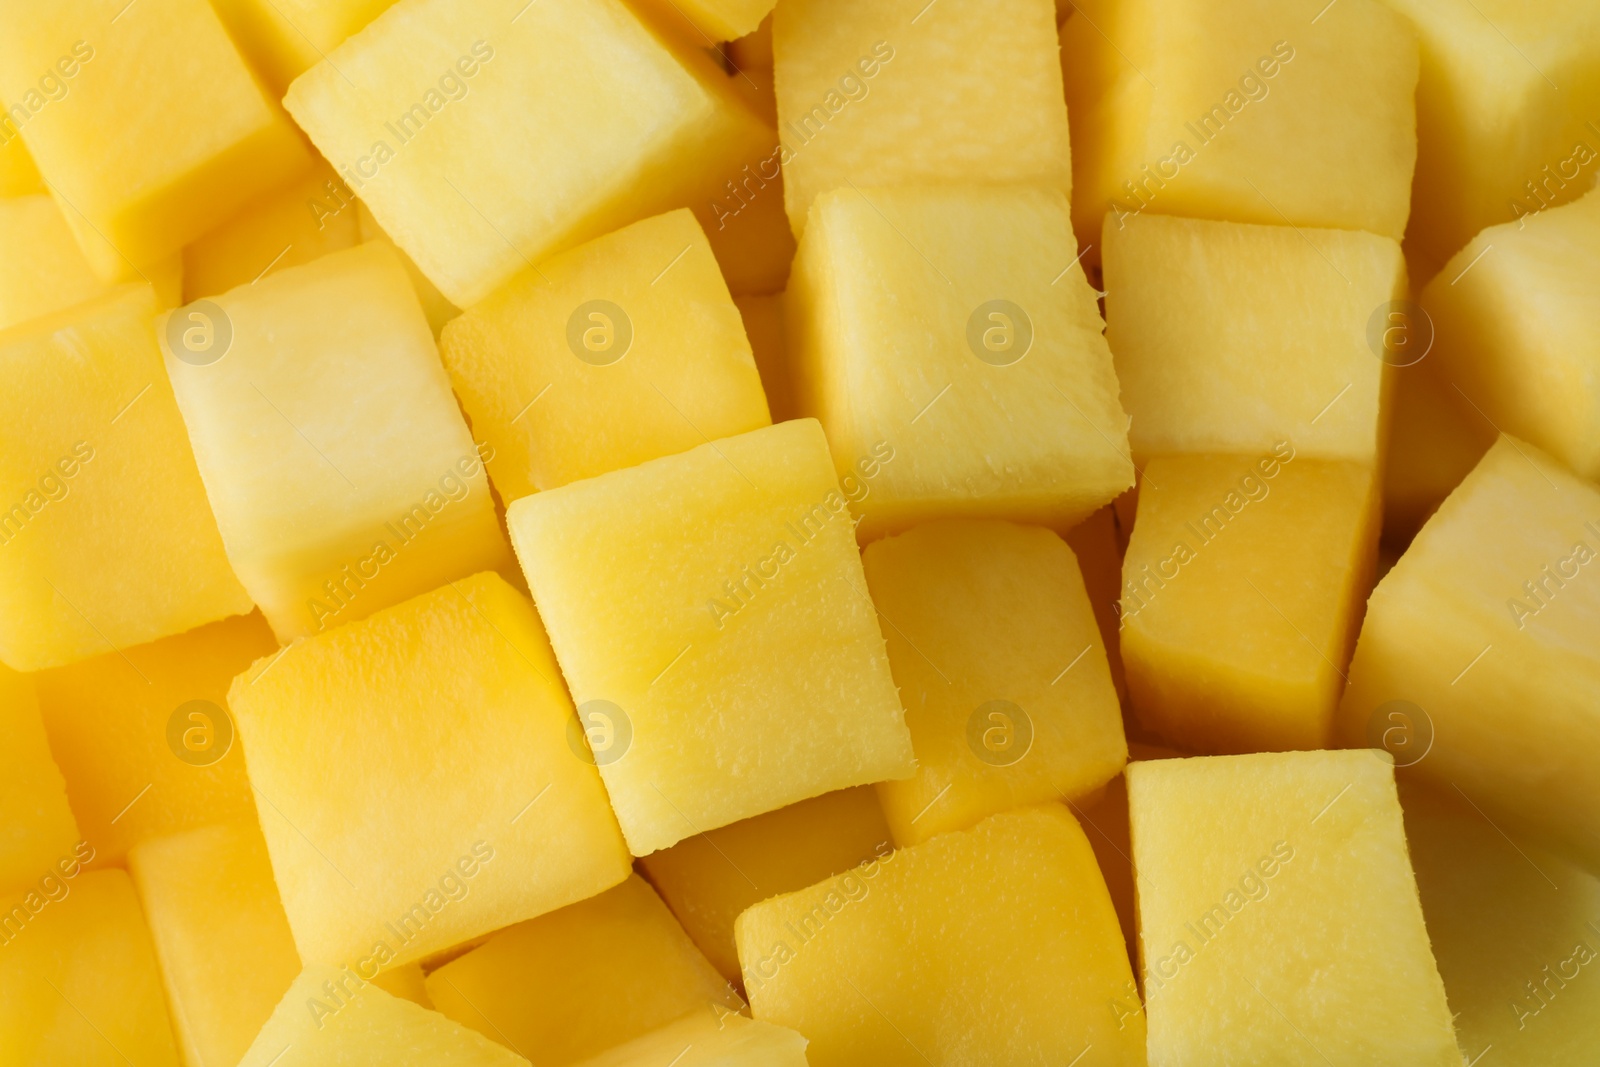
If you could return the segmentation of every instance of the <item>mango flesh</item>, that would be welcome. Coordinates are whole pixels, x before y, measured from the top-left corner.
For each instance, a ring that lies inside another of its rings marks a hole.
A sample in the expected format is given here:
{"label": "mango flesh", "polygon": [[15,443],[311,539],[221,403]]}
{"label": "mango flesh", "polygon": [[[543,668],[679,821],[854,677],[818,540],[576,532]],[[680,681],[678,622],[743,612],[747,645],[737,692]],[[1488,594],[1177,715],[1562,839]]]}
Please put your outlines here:
{"label": "mango flesh", "polygon": [[266,847],[255,819],[245,822],[221,824],[144,842],[133,849],[127,862],[150,930],[179,1045],[187,1067],[235,1067],[301,969],[272,874]]}
{"label": "mango flesh", "polygon": [[[397,246],[372,216],[370,211],[358,199],[356,207],[362,241],[374,243],[381,242],[394,249],[406,269],[437,341],[446,322],[460,314],[461,309],[451,303],[423,273],[410,256]],[[330,201],[323,201],[328,206],[333,206]]]}
{"label": "mango flesh", "polygon": [[33,679],[0,666],[0,731],[8,740],[0,756],[0,892],[19,888],[51,873],[58,860],[71,857],[80,838],[61,773],[51,755],[42,722]]}
{"label": "mango flesh", "polygon": [[807,1067],[806,1039],[795,1031],[746,1018],[713,1004],[702,1010],[582,1062],[578,1067],[656,1067],[670,1063],[674,1067]]}
{"label": "mango flesh", "polygon": [[1600,631],[1600,584],[1590,579],[1600,557],[1600,489],[1572,474],[1528,443],[1503,435],[1438,510],[1372,594],[1338,715],[1343,744],[1372,744],[1372,733],[1397,710],[1408,719],[1419,743],[1431,737],[1432,747],[1408,771],[1444,790],[1458,789],[1505,829],[1538,839],[1592,869],[1600,868],[1600,800],[1588,768],[1600,750],[1600,653],[1593,636]]}
{"label": "mango flesh", "polygon": [[773,426],[515,501],[507,511],[512,539],[576,703],[594,716],[588,723],[611,802],[633,854],[645,855],[687,838],[821,793],[912,773],[912,746],[858,557],[848,500],[841,491],[821,428],[811,419]]}
{"label": "mango flesh", "polygon": [[1127,759],[1121,715],[1101,638],[1075,556],[1056,534],[1044,529],[994,521],[950,520],[926,524],[868,545],[863,560],[869,591],[886,620],[890,664],[904,704],[919,767],[915,778],[876,786],[897,845],[916,844],[944,831],[968,828],[991,814],[1054,800],[1081,800],[1113,779]]}
{"label": "mango flesh", "polygon": [[715,1000],[734,1011],[744,1006],[685,933],[652,888],[636,875],[602,894],[498,932],[484,944],[427,975],[427,986],[432,1003],[447,1017],[549,1067],[574,1063],[655,1029]]}
{"label": "mango flesh", "polygon": [[476,434],[493,449],[489,475],[507,501],[771,424],[761,383],[741,321],[701,228],[687,209],[650,218],[548,259],[518,275],[444,328],[440,352]]}
{"label": "mango flesh", "polygon": [[241,50],[276,98],[281,98],[291,82],[393,4],[396,0],[214,0],[213,6]]}
{"label": "mango flesh", "polygon": [[362,979],[605,890],[628,876],[628,856],[594,768],[572,750],[573,712],[533,605],[496,575],[482,573],[303,642],[257,664],[234,681],[228,702],[238,725],[279,892],[302,960],[348,968]]}
{"label": "mango flesh", "polygon": [[692,33],[707,43],[731,41],[751,33],[769,16],[775,5],[774,0],[634,0],[636,5],[665,19],[675,15],[675,21],[688,23],[686,35]]}
{"label": "mango flesh", "polygon": [[1458,1067],[1462,1061],[1411,872],[1391,758],[1379,750],[1242,755],[1134,762],[1127,774],[1151,1065],[1216,1062],[1244,1065],[1355,1064]]}
{"label": "mango flesh", "polygon": [[1444,377],[1439,356],[1394,369],[1390,432],[1383,473],[1383,517],[1385,542],[1405,545],[1494,442],[1497,433],[1478,411],[1474,411],[1456,385]]}
{"label": "mango flesh", "polygon": [[756,1019],[793,1028],[808,1037],[811,1067],[880,1066],[957,1062],[1027,1064],[1143,1064],[1144,1026],[1138,1015],[1120,1020],[1108,1006],[1134,988],[1115,913],[1084,833],[1063,807],[1052,805],[994,816],[972,829],[943,834],[816,885],[754,905],[738,919],[737,934],[746,987]]}
{"label": "mango flesh", "polygon": [[772,420],[779,423],[797,417],[783,319],[783,295],[735,296],[734,301],[740,312],[745,332],[751,346]]}
{"label": "mango flesh", "polygon": [[970,186],[838,190],[818,198],[787,290],[785,319],[802,412],[818,417],[827,433],[838,472],[867,486],[858,504],[863,542],[937,517],[990,517],[1069,527],[1131,486],[1134,472],[1127,448],[1127,424],[1094,295],[1078,266],[1066,199],[1054,190]]}
{"label": "mango flesh", "polygon": [[774,896],[810,886],[888,852],[892,847],[890,831],[874,788],[863,785],[826,794],[694,836],[641,859],[638,864],[702,952],[730,983],[741,979],[734,933],[735,920],[747,907]]}
{"label": "mango flesh", "polygon": [[0,123],[0,197],[19,197],[48,192],[19,133],[12,128],[13,124]]}
{"label": "mango flesh", "polygon": [[109,287],[97,276],[79,249],[60,207],[48,196],[40,194],[0,200],[0,260],[0,330],[83,302],[104,293]]}
{"label": "mango flesh", "polygon": [[16,670],[38,670],[124,649],[251,609],[251,602],[228,563],[164,370],[152,322],[158,308],[155,294],[147,284],[119,287],[100,299],[0,333],[0,376],[10,385],[0,397],[0,601],[0,659]]}
{"label": "mango flesh", "polygon": [[1100,509],[1066,532],[1063,537],[1076,558],[1104,646],[1119,705],[1126,705],[1125,679],[1120,652],[1120,617],[1118,613],[1125,537],[1113,504]]}

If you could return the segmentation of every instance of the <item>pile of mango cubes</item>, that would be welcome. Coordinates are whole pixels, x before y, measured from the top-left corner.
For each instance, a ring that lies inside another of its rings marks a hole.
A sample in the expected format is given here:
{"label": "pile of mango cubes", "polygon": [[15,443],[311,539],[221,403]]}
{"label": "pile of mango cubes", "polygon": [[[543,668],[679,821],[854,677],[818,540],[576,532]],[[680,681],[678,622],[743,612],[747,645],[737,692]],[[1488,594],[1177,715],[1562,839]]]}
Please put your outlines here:
{"label": "pile of mango cubes", "polygon": [[0,0],[0,1067],[1595,1067],[1600,1057],[1600,3],[1569,0]]}

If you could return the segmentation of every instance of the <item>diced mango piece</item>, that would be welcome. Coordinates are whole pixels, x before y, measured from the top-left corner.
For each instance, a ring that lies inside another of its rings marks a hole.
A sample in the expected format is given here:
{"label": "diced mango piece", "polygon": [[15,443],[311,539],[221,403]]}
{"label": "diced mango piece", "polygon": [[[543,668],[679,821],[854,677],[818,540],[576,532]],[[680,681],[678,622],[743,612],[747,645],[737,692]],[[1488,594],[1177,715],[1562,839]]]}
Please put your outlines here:
{"label": "diced mango piece", "polygon": [[744,1005],[692,942],[651,887],[636,875],[602,894],[498,932],[483,945],[432,972],[426,980],[430,999],[444,1015],[548,1067],[570,1064],[655,1029],[715,1000],[735,1012]]}
{"label": "diced mango piece", "polygon": [[[768,130],[769,141],[766,149],[747,157],[738,169],[729,172],[711,198],[690,204],[705,231],[732,294],[774,294],[785,287],[797,245],[786,211],[781,146],[775,133]],[[758,70],[731,74],[730,80],[767,124],[776,122],[776,105],[771,86],[772,72]]]}
{"label": "diced mango piece", "polygon": [[0,200],[0,287],[0,330],[83,302],[103,293],[109,287],[98,277],[83,256],[58,205],[47,195],[32,195]]}
{"label": "diced mango piece", "polygon": [[575,700],[584,714],[612,805],[634,855],[646,855],[691,836],[826,792],[912,773],[912,747],[857,553],[848,501],[839,488],[821,429],[813,419],[773,426],[518,500],[507,510],[512,539]]}
{"label": "diced mango piece", "polygon": [[1004,1064],[1021,1067],[1068,1064],[1142,1064],[1145,1034],[1142,1017],[1118,1018],[1113,1002],[1133,994],[1131,972],[1111,901],[1084,833],[1064,808],[1054,804],[990,817],[971,830],[943,834],[812,887],[757,904],[741,915],[736,928],[746,987],[756,1019],[794,1028],[808,1038],[811,1067],[891,1067],[962,1062]]}
{"label": "diced mango piece", "polygon": [[395,250],[412,281],[413,285],[436,340],[440,335],[444,325],[460,313],[461,309],[451,303],[423,273],[410,256],[397,246],[372,216],[370,211],[358,200],[356,204],[361,236],[363,242],[382,242]]}
{"label": "diced mango piece", "polygon": [[829,793],[692,837],[641,859],[639,865],[700,949],[730,982],[741,979],[733,926],[740,912],[761,900],[810,886],[888,852],[892,847],[889,829],[874,788],[863,786]]}
{"label": "diced mango piece", "polygon": [[1118,611],[1121,589],[1124,540],[1114,505],[1107,505],[1070,529],[1063,537],[1076,558],[1101,636],[1119,706],[1126,704],[1125,680],[1120,652],[1120,617]]}
{"label": "diced mango piece", "polygon": [[347,1067],[383,1064],[426,1064],[430,1067],[529,1067],[529,1061],[440,1015],[390,994],[348,970],[318,964],[308,965],[282,998],[238,1067]]}
{"label": "diced mango piece", "polygon": [[1190,752],[1220,753],[1332,747],[1334,718],[1372,573],[1379,530],[1374,473],[1362,464],[1307,459],[1286,442],[1273,452],[1251,456],[1171,456],[1151,462],[1145,469],[1138,514],[1124,565],[1121,646],[1131,703],[1141,724],[1155,735]]}
{"label": "diced mango piece", "polygon": [[433,1009],[433,1004],[427,993],[425,982],[425,974],[421,960],[410,963],[382,972],[372,979],[372,984],[393,996],[407,1000],[424,1008]]}
{"label": "diced mango piece", "polygon": [[759,373],[772,421],[781,422],[797,417],[783,322],[783,297],[782,293],[774,295],[737,296],[733,299],[739,310]]}
{"label": "diced mango piece", "polygon": [[1482,415],[1475,411],[1454,383],[1441,379],[1443,362],[1437,357],[1393,369],[1390,428],[1383,473],[1383,516],[1385,541],[1404,546],[1495,441],[1496,433]]}
{"label": "diced mango piece", "polygon": [[0,892],[10,891],[53,873],[57,862],[72,857],[80,836],[68,800],[62,775],[51,754],[42,722],[33,679],[0,666],[0,734],[7,742],[0,750]]}
{"label": "diced mango piece", "polygon": [[128,865],[150,930],[179,1045],[187,1067],[231,1067],[237,1065],[302,968],[276,889],[261,828],[254,822],[222,824],[144,842],[131,851]]}
{"label": "diced mango piece", "polygon": [[162,994],[156,958],[135,891],[127,873],[108,869],[54,880],[48,889],[0,900],[0,1047],[8,1064],[90,1067],[178,1067],[180,1061]]}
{"label": "diced mango piece", "polygon": [[149,285],[119,287],[101,299],[0,333],[0,450],[0,658],[17,670],[37,670],[133,646],[251,609],[251,600],[230,569],[161,360],[152,322],[158,307]]}
{"label": "diced mango piece", "polygon": [[1347,744],[1372,745],[1374,732],[1395,710],[1404,711],[1431,746],[1410,771],[1446,790],[1458,790],[1505,827],[1538,838],[1600,871],[1600,787],[1587,769],[1600,760],[1600,524],[1600,492],[1525,442],[1503,435],[1428,522],[1371,595],[1340,711],[1341,736]]}
{"label": "diced mango piece", "polygon": [[507,501],[771,424],[761,383],[742,324],[702,230],[689,210],[680,210],[645,220],[551,258],[518,275],[445,327],[439,349],[475,433],[494,450],[488,465],[496,487]]}
{"label": "diced mango piece", "polygon": [[[803,233],[813,201],[840,186],[879,187],[940,183],[1029,184],[1070,194],[1071,168],[1068,120],[1057,53],[1056,20],[1051,0],[943,0],[934,8],[922,0],[885,0],[867,5],[849,0],[787,0],[774,11],[773,44],[788,212],[795,234]],[[1046,270],[1046,282],[1066,265],[1065,259]]]}
{"label": "diced mango piece", "polygon": [[577,723],[532,603],[493,573],[477,575],[289,647],[236,679],[228,697],[244,746],[276,879],[302,960],[352,968],[362,978],[598,893],[628,876],[628,856],[594,767],[575,756]]}
{"label": "diced mango piece", "polygon": [[786,321],[803,411],[821,419],[841,475],[860,476],[867,490],[859,501],[862,541],[936,517],[996,517],[1068,527],[1133,484],[1125,417],[1093,292],[1076,262],[1066,200],[1056,191],[970,187],[961,188],[845,189],[819,197],[787,293]]}
{"label": "diced mango piece", "polygon": [[1600,194],[1598,190],[1575,202],[1526,219],[1488,228],[1462,249],[1423,291],[1420,301],[1437,331],[1434,369],[1478,418],[1537,446],[1590,481],[1600,480],[1600,360],[1591,341],[1600,329]]}
{"label": "diced mango piece", "polygon": [[[1107,331],[1125,406],[1132,419],[1129,437],[1136,460],[1168,453],[1255,453],[1287,439],[1306,457],[1374,462],[1380,443],[1384,369],[1383,312],[1406,294],[1405,264],[1397,241],[1367,233],[1237,224],[1146,215],[1118,227],[1108,220],[1104,236]],[[1377,317],[1379,344],[1371,344],[1373,318]]]}
{"label": "diced mango piece", "polygon": [[46,193],[46,188],[20,134],[14,127],[14,120],[9,122],[0,117],[0,197],[16,197]]}
{"label": "diced mango piece", "polygon": [[263,94],[207,0],[143,0],[135,6],[116,0],[60,0],[44,5],[27,0],[0,2],[0,96],[20,103],[8,112],[96,271],[106,280],[136,278],[138,269],[170,256],[259,195],[279,185],[309,166],[309,156],[283,112]]}
{"label": "diced mango piece", "polygon": [[1323,0],[1082,0],[1062,31],[1062,65],[1067,68],[1073,112],[1074,206],[1079,232],[1087,240],[1144,212],[1274,225],[1362,230],[1399,240],[1405,229],[1417,150],[1414,93],[1418,79],[1418,44],[1406,21],[1377,0],[1345,0],[1326,8]]}
{"label": "diced mango piece", "polygon": [[916,844],[944,831],[967,828],[995,813],[1052,800],[1082,800],[1120,772],[1127,756],[1120,711],[1099,631],[1074,554],[1053,531],[995,521],[953,520],[926,524],[869,545],[862,556],[869,590],[885,620],[890,664],[903,701],[919,767],[913,779],[880,783],[877,788],[897,845]]}
{"label": "diced mango piece", "polygon": [[687,49],[673,51],[618,0],[544,0],[532,6],[510,0],[410,0],[391,9],[293,83],[284,103],[394,239],[451,301],[463,307],[477,303],[514,274],[551,253],[654,213],[715,198],[746,161],[769,154],[773,131],[744,103],[709,56]]}
{"label": "diced mango piece", "polygon": [[681,27],[685,37],[693,35],[708,45],[718,42],[728,42],[754,32],[772,12],[776,0],[630,0],[634,5],[667,25],[688,24]]}
{"label": "diced mango piece", "polygon": [[474,572],[511,565],[479,455],[456,403],[411,283],[392,249],[375,243],[332,254],[225,293],[207,304],[177,310],[161,326],[166,363],[230,560],[282,642],[358,618]]}
{"label": "diced mango piece", "polygon": [[772,70],[774,65],[772,26],[773,18],[769,12],[762,20],[756,29],[728,43],[729,59],[741,70]]}
{"label": "diced mango piece", "polygon": [[212,0],[213,5],[241,51],[277,98],[281,98],[290,83],[393,4],[396,0]]}
{"label": "diced mango piece", "polygon": [[1134,762],[1127,771],[1151,1063],[1273,1064],[1288,1067],[1335,1064],[1460,1067],[1450,1010],[1430,948],[1408,855],[1391,759],[1381,751],[1262,754]]}
{"label": "diced mango piece", "polygon": [[807,1067],[806,1039],[792,1030],[759,1021],[755,1021],[710,1004],[710,1010],[702,1010],[583,1062],[579,1067],[698,1067]]}

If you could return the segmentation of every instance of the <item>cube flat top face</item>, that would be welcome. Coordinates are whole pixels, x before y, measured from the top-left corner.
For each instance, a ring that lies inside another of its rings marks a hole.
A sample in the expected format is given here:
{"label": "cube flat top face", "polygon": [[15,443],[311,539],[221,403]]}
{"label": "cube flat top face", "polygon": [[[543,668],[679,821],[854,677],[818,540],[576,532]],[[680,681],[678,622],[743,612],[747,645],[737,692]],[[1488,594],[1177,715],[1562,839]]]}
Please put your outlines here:
{"label": "cube flat top face", "polygon": [[1038,184],[1069,194],[1071,186],[1070,142],[1057,48],[1055,11],[1049,0],[946,0],[927,10],[923,0],[901,0],[865,5],[843,0],[805,0],[784,5],[774,13],[773,38],[780,135],[785,151],[785,191],[791,222],[798,235],[807,225],[807,213],[816,196],[849,183],[864,187],[949,182]]}
{"label": "cube flat top face", "polygon": [[154,640],[228,615],[250,611],[250,601],[229,567],[164,373],[151,322],[157,306],[149,286],[125,286],[96,301],[0,333],[0,371],[11,387],[0,400],[0,508],[0,657],[16,669],[37,670]]}
{"label": "cube flat top face", "polygon": [[1108,218],[1104,231],[1108,334],[1125,405],[1133,420],[1129,435],[1136,458],[1172,453],[1254,453],[1287,439],[1306,456],[1372,462],[1377,450],[1383,365],[1382,328],[1376,350],[1369,342],[1373,319],[1405,295],[1405,267],[1398,243],[1372,234],[1226,223],[1142,215],[1121,226]]}
{"label": "cube flat top face", "polygon": [[491,476],[507,501],[687,449],[770,424],[760,378],[741,321],[703,231],[690,211],[681,209],[633,225],[546,260],[519,275],[445,328],[440,350],[477,433],[492,446]]}
{"label": "cube flat top face", "polygon": [[1120,997],[1136,997],[1115,913],[1084,833],[1062,806],[1051,805],[992,817],[971,830],[944,834],[798,892],[757,904],[741,915],[737,929],[746,987],[756,1018],[797,1029],[811,1040],[807,1055],[814,1066],[968,1061],[1031,1065],[1068,1063],[1089,1045],[1108,1063],[1136,1060],[1144,1048],[1144,1020],[1136,1013],[1120,1022],[1108,1005]]}
{"label": "cube flat top face", "polygon": [[864,464],[889,454],[860,505],[867,522],[862,537],[936,516],[985,515],[1069,524],[1108,501],[1132,482],[1124,416],[1095,300],[1078,264],[1066,200],[1042,189],[931,188],[842,189],[818,199],[789,290],[787,320],[797,364],[811,381],[801,408],[822,418],[840,474],[866,475]]}
{"label": "cube flat top face", "polygon": [[106,289],[79,250],[61,209],[47,194],[0,199],[0,237],[5,252],[0,253],[0,330],[89,300]]}
{"label": "cube flat top face", "polygon": [[229,698],[245,748],[277,882],[302,959],[329,960],[373,974],[599,892],[627,877],[628,859],[594,768],[568,747],[572,710],[531,603],[495,575],[478,575],[299,644],[236,679]]}
{"label": "cube flat top face", "polygon": [[1114,778],[1127,758],[1121,714],[1092,609],[1073,552],[1052,531],[995,521],[949,520],[921,526],[867,546],[863,563],[875,605],[895,623],[886,635],[892,670],[901,695],[918,760],[917,778],[878,785],[897,843],[911,845],[946,830],[963,828],[1001,810],[1063,798],[1078,799]]}
{"label": "cube flat top face", "polygon": [[836,789],[911,773],[911,746],[857,553],[848,502],[840,491],[822,432],[813,420],[776,425],[514,502],[507,515],[512,538],[576,702],[604,737],[600,770],[632,851],[642,856],[690,836]]}
{"label": "cube flat top face", "polygon": [[1209,1055],[1247,1063],[1322,1063],[1320,1053],[1338,1062],[1453,1065],[1461,1063],[1412,876],[1389,756],[1364,751],[1269,754],[1135,762],[1127,771],[1137,880],[1151,1062],[1179,1062]]}
{"label": "cube flat top face", "polygon": [[0,892],[22,887],[49,873],[60,858],[70,857],[80,838],[74,817],[69,807],[63,778],[50,753],[32,680],[0,666],[0,730],[9,740],[0,760],[0,848]]}
{"label": "cube flat top face", "polygon": [[763,1067],[807,1067],[806,1039],[796,1032],[719,1009],[715,1004],[583,1062],[575,1067],[655,1067],[679,1057],[673,1067],[725,1067],[732,1064],[759,1064]]}

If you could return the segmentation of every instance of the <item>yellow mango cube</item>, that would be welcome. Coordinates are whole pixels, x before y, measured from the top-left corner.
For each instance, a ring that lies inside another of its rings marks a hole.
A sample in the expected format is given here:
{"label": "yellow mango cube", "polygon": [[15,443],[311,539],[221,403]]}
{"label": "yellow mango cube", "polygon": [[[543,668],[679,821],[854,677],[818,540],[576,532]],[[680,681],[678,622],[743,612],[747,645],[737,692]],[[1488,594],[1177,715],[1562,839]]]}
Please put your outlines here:
{"label": "yellow mango cube", "polygon": [[961,1062],[1028,1066],[1143,1064],[1145,1029],[1139,1015],[1119,1019],[1113,1004],[1120,998],[1134,996],[1130,967],[1110,898],[1082,830],[1063,807],[1052,804],[994,816],[970,830],[946,833],[814,886],[754,905],[738,918],[737,935],[747,993],[756,1019],[792,1028],[808,1037],[811,1067],[892,1067]]}
{"label": "yellow mango cube", "polygon": [[160,326],[167,366],[229,558],[282,642],[319,632],[479,571],[511,565],[478,451],[457,406],[411,283],[393,249],[373,243],[348,249],[239,287],[203,306],[178,309]]}
{"label": "yellow mango cube", "polygon": [[44,6],[28,0],[0,2],[0,96],[20,103],[8,113],[96,271],[107,280],[135,278],[139,269],[170,256],[262,193],[277,186],[309,166],[309,157],[283,111],[261,91],[207,0],[144,0],[128,7],[118,0],[60,0]]}
{"label": "yellow mango cube", "polygon": [[1127,423],[1093,291],[1078,266],[1066,199],[1055,191],[971,186],[958,188],[842,189],[817,199],[787,292],[785,317],[802,412],[821,419],[840,473],[865,485],[859,505],[862,541],[940,517],[989,517],[1069,527],[1132,485],[1134,472],[1127,450]]}
{"label": "yellow mango cube", "polygon": [[1376,487],[1372,470],[1360,464],[1307,459],[1286,442],[1259,456],[1171,456],[1149,463],[1140,489],[1138,514],[1124,564],[1121,647],[1131,704],[1145,730],[1189,752],[1220,753],[1332,747],[1335,713],[1374,565],[1378,534]]}
{"label": "yellow mango cube", "polygon": [[491,572],[472,577],[304,641],[258,663],[235,681],[228,697],[242,740],[278,887],[302,961],[347,967],[361,979],[601,892],[629,875],[628,856],[594,767],[574,755],[582,737],[533,604]]}
{"label": "yellow mango cube", "polygon": [[746,162],[769,152],[773,132],[739,97],[707,54],[670,48],[618,0],[544,0],[534,6],[503,0],[409,0],[391,8],[291,85],[284,104],[388,232],[450,300],[463,308],[479,302],[516,273],[552,253],[645,216],[715,198]]}
{"label": "yellow mango cube", "polygon": [[507,511],[512,540],[593,745],[613,808],[634,855],[646,855],[690,836],[836,789],[911,774],[912,749],[855,544],[849,502],[841,491],[821,428],[811,419],[773,426],[515,501]]}
{"label": "yellow mango cube", "polygon": [[498,932],[479,947],[433,971],[425,981],[431,1001],[443,1015],[549,1067],[571,1064],[651,1031],[715,1000],[734,1012],[744,1004],[699,951],[650,886],[636,875],[602,894]]}
{"label": "yellow mango cube", "polygon": [[130,876],[119,869],[79,874],[55,881],[46,890],[0,899],[0,1049],[9,1064],[88,1067],[180,1067],[156,959]]}
{"label": "yellow mango cube", "polygon": [[734,301],[740,312],[744,327],[760,377],[772,421],[779,422],[797,417],[783,322],[783,297],[782,293],[773,295],[735,296]]}
{"label": "yellow mango cube", "polygon": [[[362,241],[371,243],[382,242],[395,250],[410,277],[436,340],[447,322],[460,314],[461,309],[449,301],[423,273],[410,256],[397,246],[372,216],[370,211],[358,199],[356,206]],[[329,211],[339,206],[329,197],[322,202]]]}
{"label": "yellow mango cube", "polygon": [[[936,184],[1027,184],[1070,194],[1071,166],[1067,111],[1057,55],[1056,18],[1051,0],[943,0],[934,8],[922,0],[886,0],[868,5],[847,0],[787,0],[773,12],[773,51],[788,215],[797,236],[807,229],[810,207],[820,195],[847,185],[864,188]],[[1077,253],[1074,247],[1046,273],[1046,283]]]}
{"label": "yellow mango cube", "polygon": [[0,892],[11,891],[52,873],[58,861],[72,858],[80,837],[68,800],[62,775],[50,752],[32,679],[0,666],[0,732],[8,741],[0,756]]}
{"label": "yellow mango cube", "polygon": [[889,660],[904,705],[919,768],[914,779],[879,783],[877,789],[897,845],[916,844],[944,831],[967,828],[992,814],[1052,800],[1082,800],[1118,774],[1127,757],[1120,710],[1099,631],[1074,554],[1058,536],[1049,530],[994,521],[951,520],[926,524],[869,545],[862,557],[870,593],[886,620]]}
{"label": "yellow mango cube", "polygon": [[1408,854],[1391,759],[1380,751],[1259,754],[1134,762],[1127,771],[1150,1064],[1209,1063],[1299,1065],[1345,1064],[1461,1067],[1450,1011],[1430,947]]}
{"label": "yellow mango cube", "polygon": [[234,40],[277,99],[282,97],[289,84],[389,7],[396,0],[213,0],[213,5]]}
{"label": "yellow mango cube", "polygon": [[262,832],[254,821],[220,824],[141,843],[130,852],[128,865],[150,930],[179,1045],[187,1067],[235,1067],[302,968],[274,881]]}
{"label": "yellow mango cube", "polygon": [[638,863],[698,947],[730,983],[741,978],[733,927],[739,914],[761,900],[810,886],[890,851],[893,843],[875,790],[867,785],[830,793],[684,839],[677,844],[642,858]]}
{"label": "yellow mango cube", "polygon": [[576,1067],[660,1067],[666,1063],[674,1067],[808,1067],[805,1038],[793,1030],[750,1019],[713,1004],[704,1009],[582,1062]]}
{"label": "yellow mango cube", "polygon": [[61,209],[47,195],[30,195],[0,200],[0,290],[0,330],[83,302],[104,293],[108,287],[94,272],[77,245]]}
{"label": "yellow mango cube", "polygon": [[687,38],[698,39],[708,45],[718,42],[729,42],[753,32],[769,17],[775,5],[775,0],[630,0],[633,4],[662,24],[676,29]]}
{"label": "yellow mango cube", "polygon": [[1167,453],[1257,453],[1287,439],[1307,457],[1375,462],[1381,438],[1384,372],[1383,311],[1406,295],[1405,265],[1397,241],[1367,233],[1239,224],[1146,215],[1118,227],[1108,221],[1104,235],[1107,332],[1125,407],[1132,419],[1129,438],[1136,461]]}
{"label": "yellow mango cube", "polygon": [[439,349],[475,433],[493,449],[489,472],[503,499],[511,500],[771,424],[761,382],[741,320],[702,230],[689,210],[680,210],[639,222],[551,258],[518,275],[445,327]]}
{"label": "yellow mango cube", "polygon": [[11,124],[0,119],[0,197],[19,197],[48,192],[20,134],[14,127],[14,120]]}
{"label": "yellow mango cube", "polygon": [[1120,618],[1118,611],[1125,540],[1114,503],[1097,511],[1062,536],[1075,555],[1102,639],[1119,705],[1126,705],[1126,688],[1120,652]]}
{"label": "yellow mango cube", "polygon": [[[1442,372],[1443,360],[1436,356],[1411,365],[1394,369],[1390,430],[1383,472],[1383,505],[1384,541],[1407,544],[1431,514],[1477,463],[1496,438],[1496,431]],[[1559,402],[1556,394],[1547,394],[1545,403]]]}
{"label": "yellow mango cube", "polygon": [[427,993],[425,982],[425,974],[421,961],[414,962],[382,972],[372,980],[373,985],[394,996],[432,1010],[433,1004]]}
{"label": "yellow mango cube", "polygon": [[9,386],[0,396],[0,643],[0,659],[17,670],[37,670],[144,643],[250,609],[252,601],[230,569],[162,363],[152,323],[158,304],[150,286],[119,287],[98,300],[0,332],[0,376]]}
{"label": "yellow mango cube", "polygon": [[1600,491],[1525,442],[1503,435],[1422,529],[1370,597],[1340,710],[1340,735],[1346,744],[1371,745],[1395,711],[1411,722],[1418,743],[1432,741],[1409,771],[1451,793],[1458,789],[1505,828],[1534,837],[1594,869],[1600,869],[1600,788],[1586,769],[1600,756],[1600,581]]}

